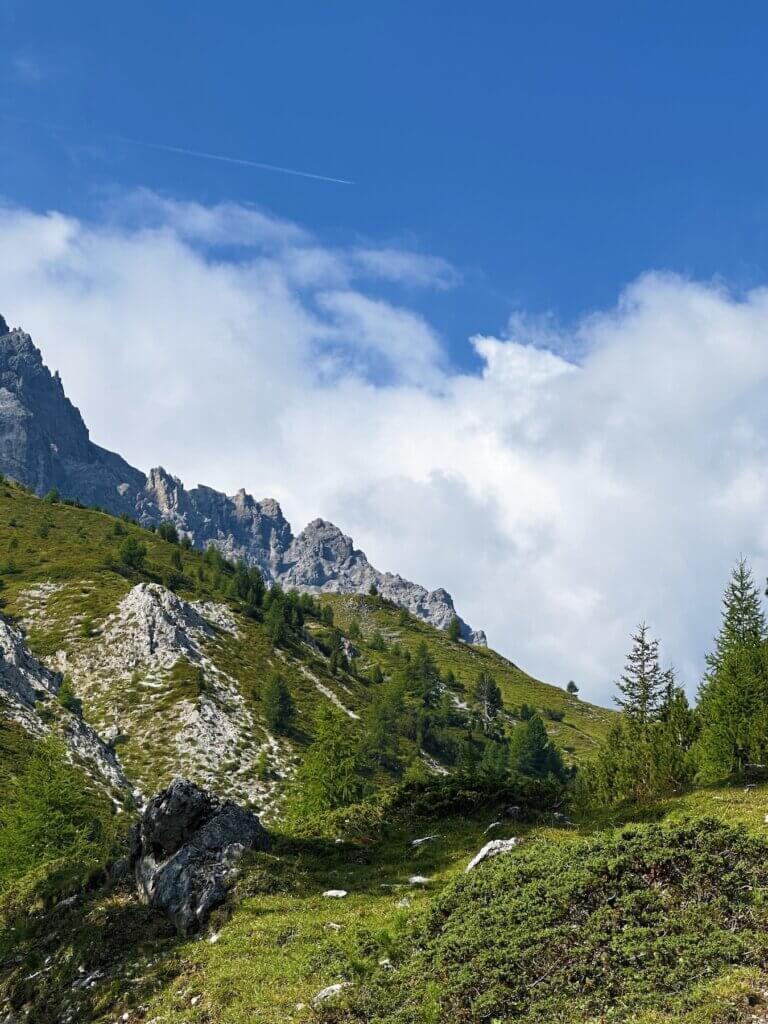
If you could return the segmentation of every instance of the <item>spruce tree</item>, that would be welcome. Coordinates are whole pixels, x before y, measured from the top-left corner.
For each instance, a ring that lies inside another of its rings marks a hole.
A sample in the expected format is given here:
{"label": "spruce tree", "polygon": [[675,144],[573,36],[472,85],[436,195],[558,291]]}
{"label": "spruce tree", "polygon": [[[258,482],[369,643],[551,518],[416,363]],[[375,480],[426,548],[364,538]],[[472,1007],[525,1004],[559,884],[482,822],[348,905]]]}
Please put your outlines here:
{"label": "spruce tree", "polygon": [[449,624],[447,632],[450,640],[456,642],[460,640],[461,634],[460,622],[458,616],[454,615]]}
{"label": "spruce tree", "polygon": [[474,689],[474,699],[477,706],[482,728],[484,733],[489,733],[503,705],[501,690],[493,676],[488,671],[481,671]]}
{"label": "spruce tree", "polygon": [[270,676],[265,683],[261,695],[262,711],[269,728],[276,733],[283,734],[289,730],[295,715],[295,706],[289,690],[282,676],[277,673]]}
{"label": "spruce tree", "polygon": [[699,709],[703,726],[699,746],[699,776],[702,781],[714,781],[732,776],[741,777],[749,763],[765,764],[768,759],[768,733],[765,728],[768,717],[768,651],[766,647],[766,623],[758,592],[746,561],[742,557],[734,567],[723,598],[722,621],[713,652],[707,658],[708,669],[700,691]]}
{"label": "spruce tree", "polygon": [[766,639],[766,623],[759,593],[746,560],[742,557],[736,563],[722,599],[722,623],[715,641],[715,650],[706,658],[710,674],[716,672],[728,652],[738,647],[758,645]]}
{"label": "spruce tree", "polygon": [[542,719],[538,714],[534,714],[528,721],[516,727],[512,735],[510,746],[510,760],[513,768],[524,774],[539,777],[544,777],[551,774],[561,779],[565,777],[565,770],[561,754],[548,735]]}
{"label": "spruce tree", "polygon": [[279,646],[283,645],[289,640],[289,628],[286,618],[286,608],[283,600],[272,598],[269,605],[265,618],[265,625],[268,633],[271,638],[274,645]]}
{"label": "spruce tree", "polygon": [[662,702],[666,681],[659,664],[658,641],[651,638],[646,623],[641,623],[632,637],[632,648],[627,657],[624,671],[617,684],[619,695],[613,699],[630,718],[641,724],[651,721],[659,711]]}

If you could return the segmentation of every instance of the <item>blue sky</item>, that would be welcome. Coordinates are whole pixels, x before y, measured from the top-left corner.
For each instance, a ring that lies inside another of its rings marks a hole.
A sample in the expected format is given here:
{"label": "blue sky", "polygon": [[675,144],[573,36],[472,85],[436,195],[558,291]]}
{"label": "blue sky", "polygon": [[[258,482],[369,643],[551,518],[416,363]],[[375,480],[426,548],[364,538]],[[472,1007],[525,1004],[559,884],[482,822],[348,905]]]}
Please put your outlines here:
{"label": "blue sky", "polygon": [[[443,336],[457,365],[471,364],[470,333],[498,331],[514,309],[553,314],[566,322],[612,302],[623,285],[651,267],[703,278],[717,275],[738,289],[765,280],[768,218],[768,60],[768,9],[764,4],[664,3],[323,3],[45,3],[2,0],[0,18],[4,55],[0,83],[4,159],[0,163],[0,196],[28,207],[87,214],[105,189],[138,185],[207,204],[224,199],[252,203],[306,226],[331,245],[363,238],[436,253],[461,270],[461,286],[420,296],[417,302]],[[169,153],[121,142],[120,137],[198,150],[354,180],[354,186],[339,185]]]}
{"label": "blue sky", "polygon": [[[342,3],[41,3],[0,0],[0,313],[30,330],[99,442],[145,470],[160,463],[186,481],[278,498],[296,530],[318,515],[339,524],[380,568],[452,592],[460,613],[498,648],[541,679],[580,682],[583,695],[608,701],[633,627],[646,619],[693,694],[717,625],[721,590],[737,555],[746,554],[761,582],[768,572],[768,134],[768,6],[748,3]],[[193,150],[355,182],[345,184],[186,155],[173,149]]]}

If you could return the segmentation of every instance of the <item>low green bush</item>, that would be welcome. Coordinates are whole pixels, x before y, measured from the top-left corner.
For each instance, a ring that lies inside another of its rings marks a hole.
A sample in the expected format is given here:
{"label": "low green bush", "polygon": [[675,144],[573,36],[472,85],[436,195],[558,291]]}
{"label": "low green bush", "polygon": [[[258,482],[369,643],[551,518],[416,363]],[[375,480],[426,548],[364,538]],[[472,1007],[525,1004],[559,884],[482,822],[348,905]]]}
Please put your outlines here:
{"label": "low green bush", "polygon": [[343,1019],[330,1010],[324,1018],[405,1024],[423,1019],[422,1010],[427,992],[436,992],[435,1022],[515,1021],[524,1024],[547,1022],[635,1021],[645,1010],[681,1016],[691,1010],[699,992],[735,967],[760,967],[768,954],[766,887],[768,883],[768,843],[713,819],[677,825],[637,826],[575,842],[557,843],[540,837],[511,854],[493,859],[455,881],[434,903],[413,936],[400,947],[398,971],[383,971],[352,995]]}

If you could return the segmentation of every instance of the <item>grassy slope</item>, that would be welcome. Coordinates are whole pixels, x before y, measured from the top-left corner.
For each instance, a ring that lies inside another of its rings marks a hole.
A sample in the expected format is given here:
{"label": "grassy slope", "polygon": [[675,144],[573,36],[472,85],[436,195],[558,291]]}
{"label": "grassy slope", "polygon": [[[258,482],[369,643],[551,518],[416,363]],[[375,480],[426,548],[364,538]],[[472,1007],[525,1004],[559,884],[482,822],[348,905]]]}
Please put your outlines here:
{"label": "grassy slope", "polygon": [[[451,670],[466,690],[458,695],[466,700],[479,673],[484,670],[491,672],[499,684],[507,708],[516,707],[523,703],[531,704],[540,710],[549,709],[566,714],[561,722],[546,722],[548,730],[562,748],[576,759],[593,751],[596,743],[604,736],[613,713],[580,700],[561,689],[535,679],[493,650],[452,642],[445,632],[434,629],[420,620],[410,618],[406,627],[400,626],[400,610],[362,596],[323,595],[323,601],[332,604],[336,623],[348,630],[353,619],[358,621],[365,642],[379,631],[388,643],[396,642],[412,652],[424,641],[427,645],[442,673]],[[364,673],[375,660],[386,674],[397,666],[392,653],[372,650],[362,642],[361,668]]]}
{"label": "grassy slope", "polygon": [[[143,580],[161,581],[172,569],[171,556],[177,549],[150,532],[131,525],[117,528],[136,535],[148,548],[146,571],[123,576],[106,566],[124,537],[115,533],[116,519],[98,511],[43,502],[16,486],[0,485],[0,569],[6,613],[25,624],[31,649],[53,664],[66,666],[99,651],[102,627],[132,586]],[[451,642],[447,635],[413,618],[401,625],[398,610],[366,597],[327,596],[340,627],[348,628],[354,616],[364,631],[359,666],[363,674],[377,661],[387,676],[399,666],[391,650],[392,640],[412,651],[425,640],[442,671],[452,669],[459,683],[458,698],[467,696],[460,687],[470,688],[482,666],[490,669],[500,682],[507,704],[529,703],[566,712],[564,721],[547,723],[559,743],[575,758],[590,751],[605,729],[611,713],[584,703],[557,688],[536,681],[492,651]],[[206,654],[218,668],[234,678],[255,723],[252,729],[243,724],[239,750],[265,742],[258,698],[260,682],[276,668],[285,676],[298,708],[297,728],[286,746],[299,753],[310,737],[313,712],[322,697],[308,671],[358,714],[370,699],[372,686],[347,674],[332,676],[325,658],[309,644],[276,652],[262,624],[237,616],[238,638],[222,633],[207,645]],[[195,700],[193,681],[180,670],[147,680],[141,672],[101,686],[78,683],[87,719],[99,730],[117,719],[128,727],[119,753],[129,775],[148,793],[165,783],[178,771],[172,742],[175,720],[171,710],[185,700]],[[208,581],[199,582],[200,552],[182,552],[184,583],[177,590],[187,600],[221,600]],[[225,791],[238,770],[237,755],[217,767],[216,784]],[[364,641],[379,629],[390,649],[372,652]],[[322,627],[310,620],[310,630],[322,635]]]}
{"label": "grassy slope", "polygon": [[[375,842],[363,834],[342,844],[281,835],[271,853],[253,856],[226,913],[213,922],[210,935],[190,942],[174,939],[160,918],[137,905],[126,893],[95,892],[78,905],[45,918],[25,937],[0,946],[0,991],[35,998],[35,1021],[53,1024],[64,1003],[76,1008],[75,1019],[104,1024],[128,1013],[127,1021],[151,1020],[158,1024],[274,1024],[318,1019],[310,1000],[325,985],[368,978],[377,971],[395,939],[408,931],[438,893],[456,877],[488,837],[483,833],[495,816],[492,808],[435,822],[399,822]],[[639,1024],[727,1024],[766,1018],[748,1016],[747,996],[757,996],[767,986],[763,972],[734,967],[706,980],[698,1005],[687,1016],[659,1014],[651,1010],[633,1018],[609,1018]],[[765,836],[764,816],[768,810],[768,785],[753,790],[715,789],[698,792],[647,810],[647,818],[675,820],[702,813],[746,826],[755,835]],[[569,844],[610,823],[589,819],[573,830],[508,824],[492,834],[515,834],[549,843]],[[83,976],[103,970],[94,987],[72,991],[71,985]],[[431,1015],[438,993],[424,991],[424,1021],[442,1019]],[[409,841],[433,831],[442,838],[414,851]],[[338,901],[321,896],[326,888],[347,888],[350,896]],[[415,873],[431,879],[425,888],[410,886],[407,879]],[[48,957],[46,978],[23,982],[45,964]],[[23,967],[13,966],[11,951],[23,959]]]}

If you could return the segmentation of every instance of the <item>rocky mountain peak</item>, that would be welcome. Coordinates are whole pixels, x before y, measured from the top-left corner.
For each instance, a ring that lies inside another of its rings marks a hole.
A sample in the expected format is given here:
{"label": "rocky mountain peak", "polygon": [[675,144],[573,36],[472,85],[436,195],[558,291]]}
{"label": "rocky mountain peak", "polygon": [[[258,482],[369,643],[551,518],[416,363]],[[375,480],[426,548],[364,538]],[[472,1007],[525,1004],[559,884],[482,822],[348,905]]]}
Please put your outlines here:
{"label": "rocky mountain peak", "polygon": [[[127,514],[148,527],[170,520],[201,549],[213,543],[226,558],[258,566],[267,581],[309,592],[367,593],[373,585],[384,596],[440,628],[447,628],[456,614],[451,596],[443,589],[430,591],[397,575],[379,572],[336,525],[317,517],[296,537],[275,499],[257,500],[242,488],[231,497],[202,484],[188,491],[181,480],[161,467],[152,468],[147,476],[117,455],[93,444],[78,409],[66,397],[60,378],[50,372],[29,335],[17,328],[8,332],[5,320],[0,319],[0,471],[43,494],[55,487],[61,494],[116,514]],[[484,635],[461,623],[462,635],[468,642],[485,643]]]}
{"label": "rocky mountain peak", "polygon": [[9,333],[10,329],[4,317],[0,314],[0,337],[1,337]]}

